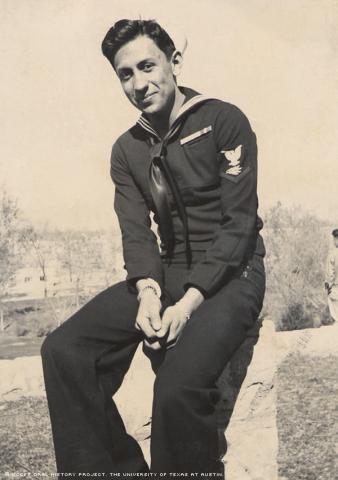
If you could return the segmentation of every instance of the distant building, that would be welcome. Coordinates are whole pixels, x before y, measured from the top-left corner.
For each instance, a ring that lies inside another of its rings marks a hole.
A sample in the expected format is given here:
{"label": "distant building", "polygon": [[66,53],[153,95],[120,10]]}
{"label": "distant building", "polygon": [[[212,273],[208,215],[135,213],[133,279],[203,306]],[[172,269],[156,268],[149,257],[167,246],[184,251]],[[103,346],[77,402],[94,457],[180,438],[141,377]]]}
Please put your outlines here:
{"label": "distant building", "polygon": [[20,299],[41,299],[45,297],[62,296],[80,294],[92,295],[124,278],[123,261],[121,255],[117,255],[114,263],[114,267],[112,272],[94,268],[88,271],[79,279],[75,273],[71,282],[69,273],[66,269],[62,268],[60,262],[56,261],[50,262],[45,269],[45,279],[43,276],[41,268],[32,266],[26,266],[18,269],[12,279],[7,289],[6,295],[7,300]]}

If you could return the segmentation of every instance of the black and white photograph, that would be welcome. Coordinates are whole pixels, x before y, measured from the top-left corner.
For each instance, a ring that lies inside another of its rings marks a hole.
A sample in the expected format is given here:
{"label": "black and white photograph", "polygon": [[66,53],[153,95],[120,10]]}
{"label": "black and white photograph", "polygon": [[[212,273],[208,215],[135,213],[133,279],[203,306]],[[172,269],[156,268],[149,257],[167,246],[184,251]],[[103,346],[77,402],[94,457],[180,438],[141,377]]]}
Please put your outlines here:
{"label": "black and white photograph", "polygon": [[236,480],[332,480],[338,476],[338,194],[338,83],[338,0],[124,0],[0,0],[1,131],[0,136],[0,480],[23,478],[173,478]]}

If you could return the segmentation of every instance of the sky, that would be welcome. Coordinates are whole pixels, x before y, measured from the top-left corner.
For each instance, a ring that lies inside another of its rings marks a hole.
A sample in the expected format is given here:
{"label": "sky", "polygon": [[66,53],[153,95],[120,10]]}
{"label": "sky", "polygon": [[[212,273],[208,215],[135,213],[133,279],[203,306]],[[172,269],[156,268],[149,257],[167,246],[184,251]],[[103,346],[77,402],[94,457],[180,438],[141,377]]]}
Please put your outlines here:
{"label": "sky", "polygon": [[155,18],[184,31],[188,39],[183,71],[178,80],[181,84],[237,105],[247,115],[258,138],[259,154],[259,195],[262,212],[278,201],[286,205],[298,205],[338,225],[338,134],[338,2],[334,0],[174,0],[167,1],[142,0],[0,0],[0,103],[0,185],[5,185],[10,194],[16,197],[25,216],[35,223],[44,223],[61,228],[109,228],[116,225],[113,204],[114,188],[109,175],[109,160],[111,147],[116,138],[135,122],[139,114],[128,102],[111,67],[101,53],[100,44],[106,32],[114,22],[121,18]]}

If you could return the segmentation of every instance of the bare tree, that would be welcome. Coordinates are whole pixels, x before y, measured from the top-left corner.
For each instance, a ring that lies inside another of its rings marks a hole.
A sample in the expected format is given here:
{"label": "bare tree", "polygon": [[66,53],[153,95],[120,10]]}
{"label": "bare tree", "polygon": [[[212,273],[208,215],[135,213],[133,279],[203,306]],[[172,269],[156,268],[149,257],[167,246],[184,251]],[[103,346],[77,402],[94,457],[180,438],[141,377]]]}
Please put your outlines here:
{"label": "bare tree", "polygon": [[13,276],[20,261],[19,258],[17,245],[18,237],[18,215],[19,211],[16,200],[10,197],[4,189],[3,189],[0,200],[0,330],[4,331],[4,313],[3,300],[9,283]]}
{"label": "bare tree", "polygon": [[41,276],[40,277],[41,281],[45,282],[44,293],[45,297],[49,296],[48,295],[47,286],[47,272],[46,270],[47,266],[48,250],[44,244],[43,234],[39,233],[31,224],[27,224],[21,228],[20,237],[20,241],[22,245],[28,254],[32,256],[35,261],[41,272]]}
{"label": "bare tree", "polygon": [[121,269],[121,265],[123,265],[122,247],[121,236],[119,232],[112,231],[106,233],[103,239],[101,250],[101,258],[100,269],[104,272],[105,286],[107,287],[118,281],[125,279],[125,271]]}
{"label": "bare tree", "polygon": [[67,231],[65,232],[59,232],[58,246],[57,253],[57,257],[63,269],[68,272],[69,280],[74,286],[75,297],[77,306],[79,305],[79,300],[80,292],[84,290],[87,281],[91,274],[98,271],[102,262],[102,249],[99,240],[99,232],[87,232]]}

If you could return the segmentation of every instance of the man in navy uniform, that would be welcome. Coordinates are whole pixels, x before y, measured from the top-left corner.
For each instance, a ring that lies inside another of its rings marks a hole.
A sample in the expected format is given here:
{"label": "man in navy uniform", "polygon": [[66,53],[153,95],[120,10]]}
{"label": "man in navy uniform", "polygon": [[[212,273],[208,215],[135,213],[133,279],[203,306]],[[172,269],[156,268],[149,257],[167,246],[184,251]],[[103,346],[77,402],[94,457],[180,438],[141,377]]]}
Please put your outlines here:
{"label": "man in navy uniform", "polygon": [[328,297],[328,303],[330,315],[332,319],[336,322],[338,321],[338,230],[336,227],[332,232],[334,247],[329,253],[327,259],[325,281],[325,287],[327,291]]}
{"label": "man in navy uniform", "polygon": [[[167,33],[155,21],[121,20],[109,30],[102,43],[102,50],[114,69],[129,101],[143,113],[138,121],[112,145],[111,175],[115,185],[115,206],[121,229],[127,279],[101,293],[46,338],[42,352],[46,388],[51,418],[58,472],[109,472],[148,473],[149,468],[136,441],[127,434],[112,397],[121,384],[139,343],[143,341],[145,351],[150,353],[156,367],[152,419],[150,472],[223,473],[219,450],[215,407],[219,399],[216,381],[234,352],[244,340],[247,330],[255,324],[261,309],[265,286],[263,242],[259,234],[262,224],[257,214],[257,157],[256,138],[245,115],[235,106],[177,85],[176,78],[182,66],[182,56]],[[161,242],[160,248],[151,227],[150,212],[154,212]]]}

